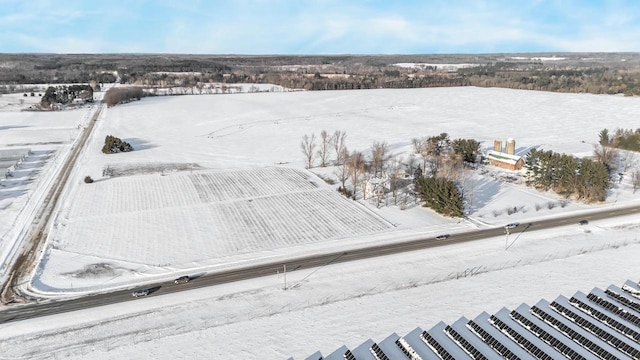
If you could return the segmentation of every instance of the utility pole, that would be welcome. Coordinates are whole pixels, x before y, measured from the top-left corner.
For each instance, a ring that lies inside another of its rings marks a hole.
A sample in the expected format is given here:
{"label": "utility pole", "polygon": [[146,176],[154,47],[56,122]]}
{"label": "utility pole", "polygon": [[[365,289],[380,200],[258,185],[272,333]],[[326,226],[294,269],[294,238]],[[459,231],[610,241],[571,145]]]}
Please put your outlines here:
{"label": "utility pole", "polygon": [[286,275],[286,265],[285,263],[283,267],[284,271],[283,269],[284,279],[284,290],[287,290]]}
{"label": "utility pole", "polygon": [[506,228],[505,231],[506,235],[505,242],[505,250],[509,249],[508,248],[508,238],[510,233],[508,228]]}

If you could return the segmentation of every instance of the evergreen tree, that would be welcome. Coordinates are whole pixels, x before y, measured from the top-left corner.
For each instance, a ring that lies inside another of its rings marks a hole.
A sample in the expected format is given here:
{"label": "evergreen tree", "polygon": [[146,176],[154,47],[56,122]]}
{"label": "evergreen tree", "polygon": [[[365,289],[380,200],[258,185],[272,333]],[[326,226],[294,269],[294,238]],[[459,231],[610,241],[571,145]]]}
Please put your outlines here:
{"label": "evergreen tree", "polygon": [[579,186],[578,197],[588,202],[604,201],[606,197],[606,191],[610,186],[610,180],[607,168],[603,163],[586,158],[581,161],[579,177]]}
{"label": "evergreen tree", "polygon": [[611,142],[609,135],[608,129],[604,128],[606,129],[601,130],[599,134],[599,144],[603,146],[608,146]]}
{"label": "evergreen tree", "polygon": [[416,180],[416,192],[422,201],[424,207],[430,208],[443,215],[453,217],[462,217],[464,208],[463,203],[463,197],[459,191],[455,182],[444,178],[431,177],[427,178],[421,177]]}
{"label": "evergreen tree", "polygon": [[478,155],[480,152],[480,142],[473,139],[457,139],[452,141],[451,146],[455,154],[458,154],[462,156],[462,160],[466,163],[475,163]]}
{"label": "evergreen tree", "polygon": [[123,152],[129,152],[134,150],[132,146],[128,143],[118,138],[111,135],[107,135],[105,139],[105,143],[102,149],[102,153],[109,154]]}

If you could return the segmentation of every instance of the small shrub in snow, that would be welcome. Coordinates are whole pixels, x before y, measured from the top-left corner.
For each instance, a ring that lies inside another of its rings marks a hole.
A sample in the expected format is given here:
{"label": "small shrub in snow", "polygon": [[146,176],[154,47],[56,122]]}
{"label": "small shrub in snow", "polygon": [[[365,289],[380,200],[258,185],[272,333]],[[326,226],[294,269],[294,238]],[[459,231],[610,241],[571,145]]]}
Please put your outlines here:
{"label": "small shrub in snow", "polygon": [[541,205],[536,203],[535,206],[535,210],[538,211],[543,207]]}
{"label": "small shrub in snow", "polygon": [[339,186],[337,190],[338,192],[342,194],[346,197],[349,198],[353,196],[352,192],[347,189],[342,187],[343,186]]}
{"label": "small shrub in snow", "polygon": [[500,216],[499,215],[503,212],[497,210],[493,210],[492,213],[494,217]]}
{"label": "small shrub in snow", "polygon": [[556,207],[556,206],[555,202],[549,202],[547,203],[547,207],[550,211],[551,210]]}
{"label": "small shrub in snow", "polygon": [[111,167],[110,166],[106,166],[103,170],[103,174],[102,172],[103,177],[110,177],[114,175],[114,169]]}
{"label": "small shrub in snow", "polygon": [[565,199],[564,199],[560,201],[559,204],[561,208],[565,208],[569,203],[569,201]]}

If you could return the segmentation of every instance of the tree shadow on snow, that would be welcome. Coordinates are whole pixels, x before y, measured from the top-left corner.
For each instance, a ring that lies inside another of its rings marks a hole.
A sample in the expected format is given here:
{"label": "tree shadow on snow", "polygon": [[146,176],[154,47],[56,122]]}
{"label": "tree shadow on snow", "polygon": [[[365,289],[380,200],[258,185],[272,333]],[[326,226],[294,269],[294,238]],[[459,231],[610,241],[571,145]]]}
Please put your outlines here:
{"label": "tree shadow on snow", "polygon": [[31,126],[24,126],[20,125],[22,126],[0,126],[0,131],[3,130],[15,129],[20,128],[26,128]]}
{"label": "tree shadow on snow", "polygon": [[475,186],[474,193],[474,202],[473,204],[476,209],[480,209],[489,204],[492,200],[500,191],[502,184],[501,182],[487,177],[481,177],[477,182]]}
{"label": "tree shadow on snow", "polygon": [[157,145],[153,144],[150,143],[145,140],[137,138],[127,138],[122,140],[128,143],[133,147],[134,151],[140,151],[149,149],[157,147]]}

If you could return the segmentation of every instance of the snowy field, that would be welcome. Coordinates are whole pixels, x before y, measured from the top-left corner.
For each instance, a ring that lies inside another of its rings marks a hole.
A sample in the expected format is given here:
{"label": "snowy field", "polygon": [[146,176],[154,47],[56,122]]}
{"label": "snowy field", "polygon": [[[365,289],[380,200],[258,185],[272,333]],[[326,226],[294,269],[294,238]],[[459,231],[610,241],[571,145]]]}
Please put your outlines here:
{"label": "snowy field", "polygon": [[[588,206],[500,180],[504,173],[497,171],[469,179],[475,193],[468,220],[444,219],[421,207],[374,206],[367,201],[354,202],[341,196],[320,178],[334,177],[331,167],[306,170],[299,144],[303,135],[338,130],[347,132],[347,148],[367,153],[373,141],[386,141],[395,157],[405,159],[412,152],[411,138],[448,133],[451,138],[473,138],[483,142],[483,149],[492,148],[495,139],[515,138],[519,155],[534,147],[583,156],[591,154],[602,128],[640,128],[640,98],[475,88],[268,93],[158,97],[105,109],[81,158],[49,234],[49,243],[29,290],[53,296],[126,286],[175,277],[175,273],[211,272],[239,264],[301,254],[459,232],[574,213],[587,213],[595,208],[638,204],[638,194],[632,194],[628,176],[611,190],[607,203]],[[284,292],[279,276],[119,304],[75,314],[55,316],[55,323],[46,318],[1,325],[0,353],[5,357],[50,358],[126,358],[140,352],[162,359],[241,356],[247,358],[303,358],[320,349],[327,355],[341,345],[356,346],[370,337],[378,341],[394,332],[402,335],[418,326],[429,328],[440,320],[449,321],[545,298],[639,278],[638,218],[624,218],[580,227],[575,224],[559,230],[512,235],[506,251],[504,238],[487,239],[474,244],[406,254],[288,274],[286,279],[297,286]],[[88,117],[89,109],[52,113],[0,112],[0,127],[33,128],[33,140],[26,133],[22,143],[52,142],[41,168],[54,170],[56,161],[73,142],[77,129]],[[51,171],[42,171],[20,192],[7,197],[3,217],[16,219],[32,200],[30,196]],[[99,151],[107,134],[129,141],[136,151],[105,156]],[[2,223],[3,242],[9,243],[14,227]],[[0,146],[8,146],[15,137],[0,131]],[[103,176],[104,169],[114,170],[119,176]],[[87,174],[96,181],[92,184],[82,183]],[[515,207],[521,210],[511,215],[505,210]]]}

